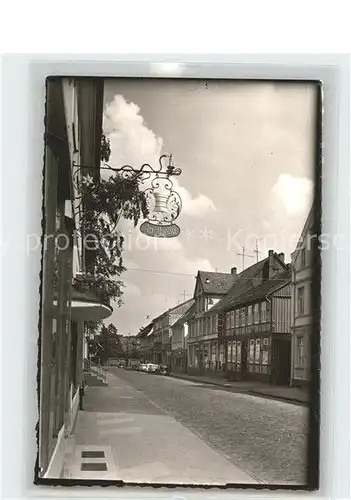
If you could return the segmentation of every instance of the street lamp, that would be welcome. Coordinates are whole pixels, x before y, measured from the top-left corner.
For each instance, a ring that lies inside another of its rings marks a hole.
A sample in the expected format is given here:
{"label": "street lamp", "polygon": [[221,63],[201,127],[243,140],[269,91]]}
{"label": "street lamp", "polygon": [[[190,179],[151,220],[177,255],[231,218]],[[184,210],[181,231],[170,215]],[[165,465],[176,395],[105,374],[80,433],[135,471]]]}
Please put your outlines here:
{"label": "street lamp", "polygon": [[[182,205],[181,199],[178,193],[173,190],[172,176],[179,176],[182,172],[181,168],[176,168],[173,164],[173,159],[172,155],[162,154],[159,159],[159,168],[154,168],[148,163],[143,164],[140,169],[135,169],[128,164],[118,168],[112,167],[107,164],[100,166],[100,170],[108,170],[118,174],[126,181],[133,181],[137,180],[143,183],[152,177],[151,186],[144,191],[148,213],[147,219],[140,227],[140,231],[144,234],[153,237],[166,238],[177,237],[180,233],[180,228],[174,222],[178,217],[181,211]],[[93,172],[96,167],[81,165],[73,162],[73,176],[86,169]],[[89,174],[84,176],[84,180],[80,179],[76,183],[78,187],[82,183],[88,186],[94,183],[93,179]]]}

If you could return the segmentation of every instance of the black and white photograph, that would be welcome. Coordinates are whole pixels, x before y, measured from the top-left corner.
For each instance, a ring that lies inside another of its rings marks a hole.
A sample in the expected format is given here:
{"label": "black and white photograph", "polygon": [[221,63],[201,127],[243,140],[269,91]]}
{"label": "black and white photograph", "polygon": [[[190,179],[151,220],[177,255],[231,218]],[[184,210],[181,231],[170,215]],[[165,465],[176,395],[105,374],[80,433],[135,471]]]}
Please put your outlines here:
{"label": "black and white photograph", "polygon": [[318,479],[319,409],[320,250],[332,243],[320,237],[320,148],[321,84],[317,81],[250,80],[228,79],[55,77],[46,80],[42,223],[43,235],[31,236],[30,248],[42,248],[38,350],[38,452],[35,475],[37,483],[128,485],[308,489],[312,476]]}

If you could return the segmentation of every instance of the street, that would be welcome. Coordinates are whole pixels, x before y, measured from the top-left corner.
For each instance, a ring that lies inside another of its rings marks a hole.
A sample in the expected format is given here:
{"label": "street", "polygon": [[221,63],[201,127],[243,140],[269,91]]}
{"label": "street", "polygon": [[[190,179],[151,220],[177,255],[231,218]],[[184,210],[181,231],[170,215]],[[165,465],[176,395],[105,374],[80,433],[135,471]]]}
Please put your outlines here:
{"label": "street", "polygon": [[[180,446],[181,436],[187,441],[198,438],[191,447],[199,450],[205,444],[215,452],[217,458],[211,457],[200,466],[207,478],[218,477],[218,471],[214,473],[215,461],[221,473],[230,463],[248,475],[253,482],[276,484],[304,484],[307,458],[305,449],[307,441],[307,408],[291,404],[248,395],[228,392],[220,388],[165,376],[155,375],[117,368],[109,368],[111,378],[108,388],[89,388],[84,402],[84,419],[91,418],[91,422],[80,429],[78,417],[76,435],[77,445],[102,445],[103,436],[110,445],[111,435],[119,438],[116,447],[117,460],[120,464],[119,469],[124,470],[123,481],[132,481],[136,473],[147,481],[149,472],[146,457],[144,470],[135,468],[137,464],[132,442],[138,434],[140,454],[146,448],[157,451],[157,446],[163,446],[162,456],[157,456],[153,466],[159,470],[175,467],[169,462],[170,456],[185,453],[190,461],[199,460],[198,456],[190,458]],[[151,421],[155,422],[159,418],[157,434],[147,437],[144,431]],[[94,434],[94,427],[103,424],[111,425],[113,430],[104,429]],[[188,429],[190,435],[184,436],[181,429]],[[205,449],[197,455],[206,456]],[[184,468],[184,456],[179,460]],[[234,474],[229,468],[226,474]],[[111,412],[116,416],[111,419]],[[170,426],[171,420],[175,426]]]}

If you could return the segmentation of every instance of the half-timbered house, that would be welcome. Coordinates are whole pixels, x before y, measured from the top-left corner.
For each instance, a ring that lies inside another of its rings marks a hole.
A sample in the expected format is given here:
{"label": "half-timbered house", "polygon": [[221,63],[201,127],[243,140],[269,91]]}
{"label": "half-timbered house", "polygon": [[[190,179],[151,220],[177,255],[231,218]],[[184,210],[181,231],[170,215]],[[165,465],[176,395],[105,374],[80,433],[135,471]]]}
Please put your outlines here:
{"label": "half-timbered house", "polygon": [[214,308],[212,312],[218,315],[218,342],[228,377],[232,379],[249,379],[284,384],[289,383],[290,357],[290,323],[291,319],[290,302],[291,295],[290,284],[290,267],[284,263],[284,254],[277,254],[271,249],[267,257],[246,269],[240,274],[228,293]]}

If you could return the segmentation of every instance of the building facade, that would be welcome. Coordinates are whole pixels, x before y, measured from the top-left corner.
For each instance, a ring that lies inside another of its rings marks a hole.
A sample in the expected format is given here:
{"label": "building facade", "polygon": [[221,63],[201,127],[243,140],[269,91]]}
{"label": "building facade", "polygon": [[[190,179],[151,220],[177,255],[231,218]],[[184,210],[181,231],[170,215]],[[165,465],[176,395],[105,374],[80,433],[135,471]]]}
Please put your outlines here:
{"label": "building facade", "polygon": [[189,333],[187,342],[188,352],[188,369],[189,373],[202,372],[206,370],[219,371],[223,371],[225,359],[224,352],[224,346],[218,342],[219,317],[215,309],[216,305],[228,292],[237,278],[236,268],[232,268],[231,273],[222,273],[198,271],[195,287],[194,294],[195,307],[194,314],[189,320]]}
{"label": "building facade", "polygon": [[[94,293],[86,294],[79,293],[73,286],[73,279],[84,271],[84,255],[82,242],[77,235],[77,207],[79,203],[75,185],[73,163],[85,161],[98,168],[96,146],[96,131],[100,130],[99,142],[101,137],[102,101],[101,83],[96,81],[82,82],[52,78],[47,80],[47,102],[45,140],[44,187],[42,269],[40,335],[39,426],[39,451],[37,472],[38,478],[57,478],[61,474],[65,452],[66,438],[72,431],[79,408],[79,397],[84,375],[84,321],[107,318],[113,310]],[[83,115],[82,108],[86,112],[90,109],[89,117]]]}
{"label": "building facade", "polygon": [[292,338],[291,385],[298,387],[303,387],[309,385],[311,373],[310,360],[311,355],[310,342],[313,321],[312,306],[312,285],[313,263],[313,240],[311,236],[313,221],[313,212],[311,210],[307,219],[297,246],[291,256],[292,262],[292,300],[291,304],[292,312]]}
{"label": "building facade", "polygon": [[246,269],[239,274],[227,294],[204,317],[210,317],[215,313],[217,326],[216,337],[219,354],[219,363],[226,376],[231,379],[244,380],[248,379],[279,383],[289,383],[290,351],[290,273],[289,268],[284,262],[284,255],[270,250],[267,257]]}
{"label": "building facade", "polygon": [[291,337],[290,333],[291,313],[291,284],[290,269],[280,273],[247,292],[237,299],[231,308],[224,313],[223,326],[223,339],[225,344],[227,377],[233,380],[254,380],[281,385],[289,385],[290,377]]}

